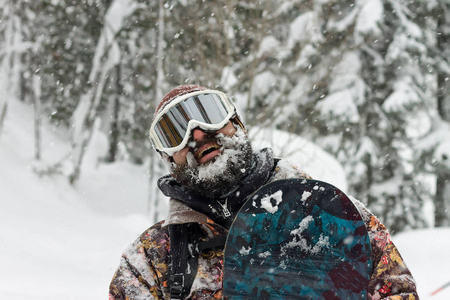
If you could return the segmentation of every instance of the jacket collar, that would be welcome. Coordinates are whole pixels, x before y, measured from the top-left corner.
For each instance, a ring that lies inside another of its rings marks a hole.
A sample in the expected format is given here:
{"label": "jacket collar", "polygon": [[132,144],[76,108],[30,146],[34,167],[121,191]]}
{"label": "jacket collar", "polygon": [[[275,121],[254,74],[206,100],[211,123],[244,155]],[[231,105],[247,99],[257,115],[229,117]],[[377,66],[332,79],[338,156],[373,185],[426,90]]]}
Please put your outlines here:
{"label": "jacket collar", "polygon": [[197,223],[215,223],[204,214],[197,211],[191,208],[182,202],[174,198],[170,198],[169,203],[169,210],[168,215],[164,222],[163,226],[174,224],[181,224],[194,222]]}

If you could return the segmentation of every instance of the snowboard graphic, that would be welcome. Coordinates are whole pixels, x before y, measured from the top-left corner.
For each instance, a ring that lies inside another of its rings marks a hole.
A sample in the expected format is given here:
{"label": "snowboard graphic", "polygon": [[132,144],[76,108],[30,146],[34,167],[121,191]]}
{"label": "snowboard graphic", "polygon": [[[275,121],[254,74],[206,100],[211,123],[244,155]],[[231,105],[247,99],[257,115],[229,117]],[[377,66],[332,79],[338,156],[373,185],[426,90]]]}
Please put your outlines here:
{"label": "snowboard graphic", "polygon": [[369,237],[364,223],[357,209],[349,198],[342,191],[331,185],[317,180],[289,179],[272,182],[266,185],[253,194],[240,210],[230,229],[225,248],[223,281],[225,298],[234,299],[367,299],[367,288],[371,272],[371,249]]}

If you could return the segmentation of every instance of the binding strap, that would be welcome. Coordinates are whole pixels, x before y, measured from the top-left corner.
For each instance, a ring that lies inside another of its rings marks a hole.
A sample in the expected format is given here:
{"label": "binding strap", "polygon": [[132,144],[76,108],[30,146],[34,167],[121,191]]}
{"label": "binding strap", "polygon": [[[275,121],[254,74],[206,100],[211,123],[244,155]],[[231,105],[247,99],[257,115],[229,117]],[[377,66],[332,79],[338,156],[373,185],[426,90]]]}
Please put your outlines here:
{"label": "binding strap", "polygon": [[199,229],[198,224],[192,223],[188,223],[186,224],[173,224],[169,225],[170,251],[171,262],[169,266],[169,277],[170,299],[183,299],[189,292],[196,274],[198,265],[198,254],[193,252],[195,248],[194,237]]}
{"label": "binding strap", "polygon": [[214,249],[218,248],[223,249],[226,240],[226,236],[216,236],[204,242],[199,242],[201,230],[200,225],[196,223],[188,223],[184,224],[169,224],[170,252],[169,277],[170,299],[182,300],[189,295],[191,288],[197,272],[198,264],[198,257],[200,253],[206,250]]}
{"label": "binding strap", "polygon": [[227,237],[225,236],[216,236],[206,241],[204,241],[199,243],[198,248],[199,253],[200,253],[206,250],[221,249],[223,249],[224,248]]}

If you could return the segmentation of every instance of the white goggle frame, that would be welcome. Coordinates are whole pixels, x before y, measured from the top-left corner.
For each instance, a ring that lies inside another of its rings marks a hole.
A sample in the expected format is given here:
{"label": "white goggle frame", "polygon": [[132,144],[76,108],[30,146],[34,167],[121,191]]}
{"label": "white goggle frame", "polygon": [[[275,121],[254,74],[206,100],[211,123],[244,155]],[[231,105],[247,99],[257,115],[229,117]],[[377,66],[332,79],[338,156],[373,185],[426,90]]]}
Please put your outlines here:
{"label": "white goggle frame", "polygon": [[[192,130],[198,127],[207,131],[216,131],[224,127],[237,113],[236,108],[232,101],[225,93],[215,90],[203,90],[186,94],[179,97],[169,103],[160,111],[155,115],[154,120],[149,131],[149,134],[153,145],[156,150],[164,152],[171,156],[175,153],[185,148],[190,138]],[[169,110],[185,100],[197,95],[201,95],[202,94],[213,94],[218,95],[227,112],[226,117],[221,122],[214,124],[210,124],[193,119],[189,120],[183,139],[180,144],[174,147],[166,147],[164,146],[155,130],[156,126],[160,120]]]}

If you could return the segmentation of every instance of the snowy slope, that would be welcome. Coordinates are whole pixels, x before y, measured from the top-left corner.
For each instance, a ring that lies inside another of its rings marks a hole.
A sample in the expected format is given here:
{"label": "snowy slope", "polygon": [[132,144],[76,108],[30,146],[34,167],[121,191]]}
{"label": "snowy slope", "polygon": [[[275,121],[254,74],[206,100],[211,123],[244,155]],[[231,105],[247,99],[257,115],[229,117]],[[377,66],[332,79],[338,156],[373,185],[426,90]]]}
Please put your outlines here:
{"label": "snowy slope", "polygon": [[422,300],[426,299],[435,300],[446,300],[450,299],[450,286],[431,297],[431,293],[450,281],[450,228],[435,228],[429,229],[419,230],[401,233],[393,237],[394,244],[396,244],[417,282],[419,295]]}
{"label": "snowy slope", "polygon": [[[33,161],[32,118],[32,109],[12,100],[3,133],[0,137],[0,259],[2,270],[0,274],[0,299],[18,300],[27,299],[59,300],[64,299],[106,299],[109,282],[119,261],[120,255],[126,246],[150,225],[146,213],[147,176],[145,167],[138,167],[127,164],[95,165],[95,151],[102,148],[102,137],[95,138],[95,146],[89,155],[80,181],[74,188],[61,176],[39,177],[32,172]],[[450,228],[435,230],[426,230],[403,233],[393,238],[418,281],[422,299],[450,299],[450,288],[431,298],[430,292],[450,279],[450,257],[448,253]],[[330,157],[303,141],[297,139],[296,146],[303,145],[302,150],[286,155],[315,177],[332,182],[345,190],[346,183],[340,170]],[[43,133],[43,162],[57,162],[68,150],[66,144],[67,134],[59,131],[51,131],[47,129]],[[257,147],[267,145],[268,141],[256,143]],[[275,153],[290,150],[285,148],[275,149]],[[283,135],[277,131],[276,136]]]}
{"label": "snowy slope", "polygon": [[[90,169],[84,174],[80,183],[73,189],[62,176],[44,177],[40,178],[30,171],[33,152],[31,109],[11,100],[11,105],[4,132],[0,137],[0,229],[0,258],[2,269],[0,277],[0,299],[105,299],[109,282],[118,263],[120,255],[129,242],[150,225],[141,211],[145,211],[146,191],[145,169],[127,165],[101,166],[98,170]],[[43,144],[44,160],[56,160],[62,155],[57,151],[66,151],[60,142],[64,137],[45,130],[43,134],[46,140]]]}
{"label": "snowy slope", "polygon": [[295,164],[301,169],[317,180],[325,181],[336,186],[343,191],[347,191],[347,183],[344,171],[341,165],[327,152],[310,142],[296,135],[274,129],[262,130],[258,128],[253,128],[248,132],[253,141],[253,147],[257,149],[265,147],[271,147],[276,157],[286,159]]}

